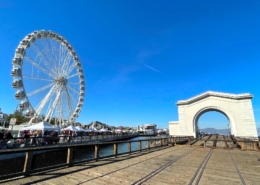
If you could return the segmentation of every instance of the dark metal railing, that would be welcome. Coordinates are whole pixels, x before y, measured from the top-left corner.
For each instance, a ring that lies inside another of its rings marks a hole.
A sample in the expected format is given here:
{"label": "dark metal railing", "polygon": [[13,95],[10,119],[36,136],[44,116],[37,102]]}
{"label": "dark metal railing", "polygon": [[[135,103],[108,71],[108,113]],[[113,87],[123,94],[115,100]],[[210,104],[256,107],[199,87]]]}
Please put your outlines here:
{"label": "dark metal railing", "polygon": [[66,145],[52,145],[48,147],[44,146],[38,147],[24,148],[12,149],[0,150],[0,179],[4,179],[23,175],[27,176],[34,173],[48,169],[52,169],[57,167],[66,166],[71,166],[76,163],[92,160],[98,161],[99,159],[109,157],[116,157],[125,154],[130,154],[135,152],[139,152],[159,147],[168,146],[170,143],[173,146],[172,138],[159,138],[156,137],[143,140],[131,140],[107,142],[91,144],[89,143],[78,143]]}
{"label": "dark metal railing", "polygon": [[218,136],[215,138],[212,137],[212,135],[210,135],[206,138],[202,136],[198,138],[191,137],[187,136],[179,137],[170,137],[169,139],[176,145],[188,145],[192,147],[212,148],[232,149],[251,150],[255,151],[259,151],[260,147],[260,141],[256,139],[256,140],[249,139],[243,138],[230,138],[226,136],[223,137],[223,139],[218,139]]}
{"label": "dark metal railing", "polygon": [[13,149],[20,148],[35,147],[44,146],[57,145],[61,145],[75,143],[85,143],[91,141],[101,140],[110,139],[121,139],[126,138],[139,136],[140,135],[132,134],[103,134],[99,135],[95,135],[75,136],[65,136],[67,135],[61,136],[48,136],[36,137],[32,136],[28,138],[20,137],[16,137],[12,139],[4,139],[0,140],[0,149]]}
{"label": "dark metal railing", "polygon": [[[258,141],[246,139],[242,139],[236,140],[237,139],[232,140],[222,139],[213,139],[215,140],[203,139],[199,138],[197,139],[190,139],[186,144],[190,143],[189,145],[193,146],[191,147],[196,147],[213,148],[232,149],[250,150],[259,151],[260,142]],[[210,143],[207,142],[212,142]],[[196,144],[197,142],[197,146]]]}

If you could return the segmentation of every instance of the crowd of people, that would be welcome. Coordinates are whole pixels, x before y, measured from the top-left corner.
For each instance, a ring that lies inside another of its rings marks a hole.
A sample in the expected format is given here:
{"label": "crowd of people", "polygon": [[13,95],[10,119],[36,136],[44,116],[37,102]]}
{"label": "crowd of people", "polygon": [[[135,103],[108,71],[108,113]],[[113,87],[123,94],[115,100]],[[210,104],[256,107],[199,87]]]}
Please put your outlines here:
{"label": "crowd of people", "polygon": [[76,137],[79,136],[87,136],[92,135],[90,136],[103,135],[110,135],[117,134],[112,132],[107,133],[97,132],[81,132],[68,130],[64,130],[59,133],[56,131],[51,131],[45,130],[43,133],[42,130],[23,130],[18,133],[18,137],[16,137],[12,135],[10,130],[9,129],[6,133],[3,129],[0,133],[0,149],[19,148],[21,148],[31,146],[40,146],[51,145],[59,143],[69,143],[75,141],[82,140],[82,137]]}
{"label": "crowd of people", "polygon": [[13,139],[13,137],[10,130],[8,130],[5,134],[5,130],[2,130],[0,133],[0,140],[7,139]]}
{"label": "crowd of people", "polygon": [[7,147],[7,142],[15,137],[12,136],[14,135],[12,135],[10,130],[9,129],[6,133],[5,130],[2,130],[0,133],[0,149],[6,149]]}

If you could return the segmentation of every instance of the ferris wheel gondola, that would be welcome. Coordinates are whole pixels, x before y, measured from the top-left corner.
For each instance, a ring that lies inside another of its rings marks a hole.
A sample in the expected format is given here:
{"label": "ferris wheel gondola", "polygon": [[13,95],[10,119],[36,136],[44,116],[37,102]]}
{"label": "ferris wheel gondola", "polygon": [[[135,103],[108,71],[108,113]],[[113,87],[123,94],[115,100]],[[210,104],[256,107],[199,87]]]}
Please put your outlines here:
{"label": "ferris wheel gondola", "polygon": [[70,43],[63,37],[51,31],[40,30],[27,35],[20,43],[15,51],[15,55],[12,61],[13,68],[11,74],[13,77],[12,87],[16,90],[15,98],[20,101],[19,107],[21,111],[25,112],[25,116],[31,118],[30,123],[36,120],[40,117],[45,121],[50,121],[54,119],[60,124],[65,122],[74,123],[76,119],[81,111],[83,105],[85,93],[85,83],[83,70],[78,56]]}

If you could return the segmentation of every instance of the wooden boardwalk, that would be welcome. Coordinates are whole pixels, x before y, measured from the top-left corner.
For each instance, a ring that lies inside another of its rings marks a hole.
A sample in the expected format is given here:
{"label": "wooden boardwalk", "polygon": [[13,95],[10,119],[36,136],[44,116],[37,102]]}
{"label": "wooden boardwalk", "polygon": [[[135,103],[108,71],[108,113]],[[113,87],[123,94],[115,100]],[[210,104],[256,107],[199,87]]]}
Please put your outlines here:
{"label": "wooden boardwalk", "polygon": [[260,161],[257,160],[260,158],[260,152],[248,151],[201,148],[191,148],[187,146],[175,146],[151,151],[153,152],[146,151],[129,155],[120,156],[116,158],[108,158],[95,162],[89,162],[80,164],[67,168],[61,168],[33,175],[29,177],[23,177],[15,179],[3,181],[0,183],[14,185],[19,184],[37,184],[56,185],[91,184],[102,185],[147,184],[155,185],[174,184],[215,184],[227,185],[236,184],[260,184]]}

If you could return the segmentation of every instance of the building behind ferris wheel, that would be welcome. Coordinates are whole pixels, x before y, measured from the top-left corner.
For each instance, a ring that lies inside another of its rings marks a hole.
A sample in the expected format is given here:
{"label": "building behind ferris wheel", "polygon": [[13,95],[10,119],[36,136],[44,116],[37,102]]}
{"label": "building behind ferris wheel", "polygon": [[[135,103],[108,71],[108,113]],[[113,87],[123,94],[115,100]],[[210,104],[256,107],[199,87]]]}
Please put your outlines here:
{"label": "building behind ferris wheel", "polygon": [[[25,112],[24,116],[31,119],[25,126],[35,124],[41,121],[50,122],[53,120],[55,125],[60,128],[66,125],[74,125],[76,119],[81,111],[83,105],[85,93],[85,83],[83,70],[78,56],[73,48],[66,39],[56,33],[49,31],[42,30],[40,31],[35,31],[32,33],[27,35],[20,43],[15,51],[15,55],[12,62],[13,66],[11,73],[13,77],[12,87],[16,90],[15,98],[20,101],[19,107],[19,111]],[[24,79],[35,80],[36,84],[42,81],[48,81],[50,84],[34,90],[30,92],[27,92],[25,86]],[[50,89],[43,98],[38,100],[38,106],[33,106],[30,98],[44,92],[46,89]],[[33,73],[29,76],[23,72],[27,70],[22,68],[26,62],[36,71],[38,71],[37,76]],[[43,78],[38,75],[41,73],[49,78]],[[35,54],[35,58],[29,54],[34,52]]]}

